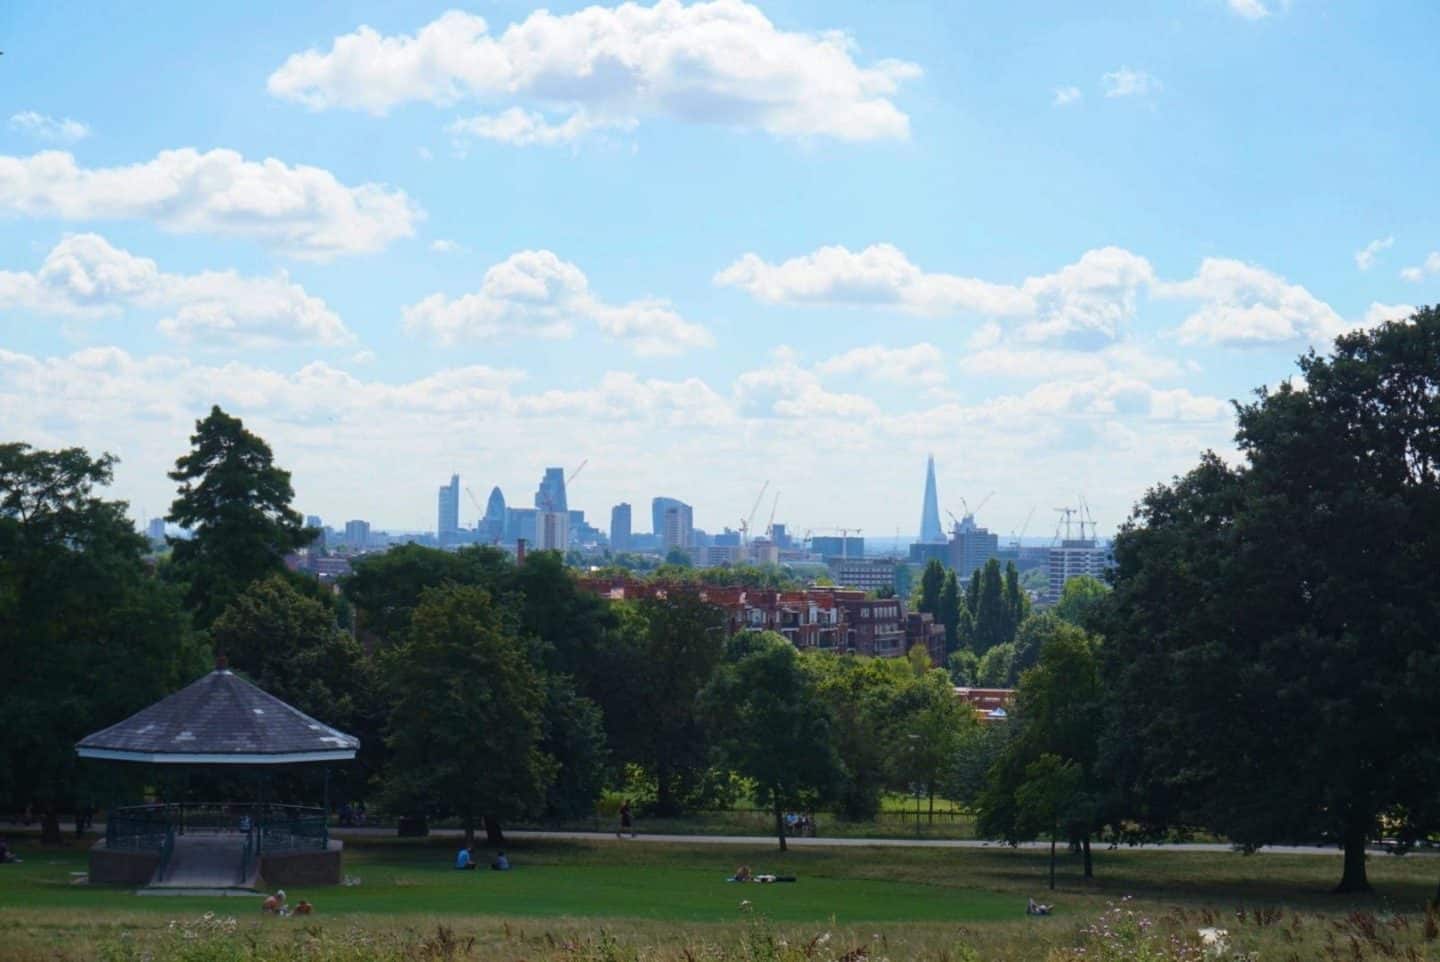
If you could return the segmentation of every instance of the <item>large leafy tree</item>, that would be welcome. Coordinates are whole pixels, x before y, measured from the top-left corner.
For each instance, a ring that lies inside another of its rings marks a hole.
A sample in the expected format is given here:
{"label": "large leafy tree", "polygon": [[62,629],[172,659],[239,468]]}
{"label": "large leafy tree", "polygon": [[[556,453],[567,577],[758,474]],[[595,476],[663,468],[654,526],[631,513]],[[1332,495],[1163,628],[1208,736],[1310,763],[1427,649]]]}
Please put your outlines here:
{"label": "large leafy tree", "polygon": [[245,428],[241,420],[214,406],[208,416],[197,422],[189,452],[178,459],[169,477],[180,485],[167,519],[191,531],[190,539],[172,539],[174,565],[188,586],[186,598],[200,625],[205,628],[253,581],[284,569],[284,555],[311,543],[318,533],[304,527],[301,516],[290,507],[294,495],[289,473],[275,465],[269,444]]}
{"label": "large leafy tree", "polygon": [[977,655],[982,656],[992,648],[1012,641],[1015,628],[1014,609],[1006,599],[1003,575],[997,559],[991,558],[972,580],[975,587],[975,601],[971,610],[974,621],[972,643]]}
{"label": "large leafy tree", "polygon": [[1068,622],[1086,628],[1088,620],[1094,616],[1110,589],[1105,583],[1089,575],[1080,575],[1068,579],[1063,586],[1061,596],[1053,610],[1054,615]]}
{"label": "large leafy tree", "polygon": [[893,743],[890,729],[901,695],[914,684],[914,675],[901,659],[859,659],[826,652],[813,652],[802,655],[801,665],[811,674],[818,694],[828,707],[832,742],[844,766],[844,779],[838,791],[838,804],[845,817],[858,820],[873,819],[880,810],[882,794],[892,776]]}
{"label": "large leafy tree", "polygon": [[402,807],[438,803],[459,816],[469,844],[481,820],[505,819],[540,811],[556,772],[556,762],[543,751],[545,683],[521,641],[508,632],[489,594],[478,587],[449,585],[428,590],[414,611],[404,644],[386,651],[381,661],[392,698],[388,742],[391,753],[386,789],[392,804]]}
{"label": "large leafy tree", "polygon": [[490,547],[467,546],[453,552],[407,543],[383,553],[368,554],[354,561],[351,575],[344,581],[343,590],[357,611],[357,628],[360,636],[369,646],[381,648],[400,643],[409,627],[411,616],[425,590],[447,583],[485,587],[493,593],[498,591],[514,565],[504,551]]}
{"label": "large leafy tree", "polygon": [[919,592],[916,604],[918,612],[935,614],[939,618],[941,595],[946,578],[946,570],[939,560],[931,559],[923,570],[919,585]]}
{"label": "large leafy tree", "polygon": [[714,744],[726,765],[754,783],[758,803],[771,809],[780,850],[787,849],[782,813],[787,809],[812,807],[833,794],[844,773],[833,744],[826,705],[817,692],[812,677],[802,669],[795,645],[774,632],[743,632],[733,637],[727,645],[725,659],[701,694],[700,703]]}
{"label": "large leafy tree", "polygon": [[178,592],[154,578],[143,563],[147,545],[126,516],[127,504],[102,498],[96,492],[110,482],[115,459],[107,454],[94,459],[82,449],[36,450],[20,442],[0,445],[0,664],[7,666],[9,681],[0,702],[0,798],[14,805],[40,804],[47,839],[58,842],[57,806],[75,800],[84,790],[84,772],[76,766],[73,743],[85,734],[118,721],[191,680],[204,669],[207,657],[192,637]]}
{"label": "large leafy tree", "polygon": [[1407,840],[1432,827],[1440,784],[1440,741],[1434,734],[1434,695],[1440,684],[1440,480],[1440,311],[1425,307],[1408,320],[1340,336],[1330,357],[1309,353],[1299,361],[1304,385],[1284,384],[1238,407],[1237,443],[1245,462],[1233,468],[1212,455],[1185,476],[1148,493],[1116,541],[1117,572],[1103,619],[1115,694],[1112,758],[1117,777],[1151,821],[1182,820],[1207,826],[1249,846],[1334,834],[1343,840],[1345,858],[1340,890],[1366,890],[1365,845],[1381,824]]}
{"label": "large leafy tree", "polygon": [[933,823],[935,795],[940,784],[953,762],[953,758],[971,729],[978,724],[969,704],[956,697],[947,672],[935,669],[913,679],[892,703],[890,717],[885,729],[890,749],[890,767],[893,783],[902,786],[916,785],[928,798],[929,818]]}

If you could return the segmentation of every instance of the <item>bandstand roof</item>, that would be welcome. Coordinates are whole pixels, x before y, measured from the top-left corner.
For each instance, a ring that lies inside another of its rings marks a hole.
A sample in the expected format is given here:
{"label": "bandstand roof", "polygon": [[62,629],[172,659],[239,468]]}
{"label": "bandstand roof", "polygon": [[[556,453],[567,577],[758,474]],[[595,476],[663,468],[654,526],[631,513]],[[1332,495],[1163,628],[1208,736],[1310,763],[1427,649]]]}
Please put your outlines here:
{"label": "bandstand roof", "polygon": [[359,739],[317,721],[231,672],[222,666],[119,723],[84,737],[76,745],[77,755],[86,758],[166,764],[215,765],[274,765],[354,759],[360,744]]}

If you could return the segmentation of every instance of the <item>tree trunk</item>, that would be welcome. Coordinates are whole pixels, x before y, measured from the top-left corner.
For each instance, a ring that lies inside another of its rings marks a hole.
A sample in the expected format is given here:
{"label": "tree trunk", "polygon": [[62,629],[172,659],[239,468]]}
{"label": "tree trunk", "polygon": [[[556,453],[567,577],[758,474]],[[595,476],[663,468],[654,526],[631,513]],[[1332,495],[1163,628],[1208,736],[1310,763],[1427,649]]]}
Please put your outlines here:
{"label": "tree trunk", "polygon": [[774,803],[775,824],[780,851],[787,851],[787,842],[785,830],[785,825],[780,801],[777,794]]}
{"label": "tree trunk", "polygon": [[935,783],[931,782],[928,787],[928,820],[929,824],[933,825],[934,817]]}
{"label": "tree trunk", "polygon": [[464,845],[468,848],[473,845],[475,833],[474,828],[473,817],[467,814],[463,820],[464,838]]}
{"label": "tree trunk", "polygon": [[1055,888],[1056,858],[1056,849],[1058,830],[1058,824],[1052,830],[1050,850],[1049,881],[1049,887],[1052,892]]}
{"label": "tree trunk", "polygon": [[1083,878],[1087,880],[1094,880],[1090,835],[1088,833],[1083,836],[1082,842],[1083,862]]}
{"label": "tree trunk", "polygon": [[486,815],[483,820],[488,845],[497,847],[504,845],[504,838],[499,819],[492,815]]}
{"label": "tree trunk", "polygon": [[1342,879],[1334,891],[1338,893],[1366,893],[1372,891],[1366,873],[1366,846],[1368,839],[1368,819],[1357,819],[1352,817],[1345,830],[1343,841],[1344,847],[1344,863]]}
{"label": "tree trunk", "polygon": [[661,762],[657,762],[656,769],[656,777],[657,785],[655,814],[665,816],[676,815],[676,805],[673,795],[672,775],[668,764]]}
{"label": "tree trunk", "polygon": [[63,844],[58,815],[54,803],[47,803],[42,819],[42,826],[41,843],[45,845],[59,845]]}

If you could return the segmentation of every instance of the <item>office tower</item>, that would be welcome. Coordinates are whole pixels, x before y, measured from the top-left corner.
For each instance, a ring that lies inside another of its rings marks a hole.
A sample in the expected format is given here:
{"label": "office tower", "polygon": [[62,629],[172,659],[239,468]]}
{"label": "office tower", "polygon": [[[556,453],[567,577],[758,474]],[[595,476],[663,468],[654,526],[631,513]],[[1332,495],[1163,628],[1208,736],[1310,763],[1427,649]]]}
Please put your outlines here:
{"label": "office tower", "polygon": [[147,536],[154,546],[159,546],[165,544],[165,519],[162,517],[151,519],[148,524],[147,531]]}
{"label": "office tower", "polygon": [[305,527],[323,531],[324,527],[321,516],[311,514],[305,516]]}
{"label": "office tower", "polygon": [[966,514],[962,521],[953,526],[949,546],[948,566],[953,568],[960,579],[968,579],[973,571],[984,566],[989,559],[1000,557],[998,535],[976,524],[973,514]]}
{"label": "office tower", "polygon": [[921,523],[918,541],[925,543],[944,543],[945,539],[940,522],[933,455],[927,459],[927,467]]}
{"label": "office tower", "polygon": [[459,512],[460,480],[458,474],[453,474],[448,485],[441,486],[438,491],[437,543],[444,546],[457,542],[459,530]]}
{"label": "office tower", "polygon": [[495,485],[490,493],[487,503],[484,518],[485,521],[504,523],[506,507],[505,500],[500,488]]}
{"label": "office tower", "polygon": [[692,547],[693,524],[691,506],[681,503],[664,508],[661,526],[661,550],[667,552],[673,549],[687,551]]}
{"label": "office tower", "polygon": [[771,527],[771,537],[777,546],[782,549],[787,549],[791,547],[791,539],[784,523],[774,523]]}
{"label": "office tower", "polygon": [[547,467],[534,497],[534,505],[537,510],[551,512],[564,512],[568,510],[563,467]]}
{"label": "office tower", "polygon": [[538,509],[530,508],[506,508],[506,518],[503,529],[503,540],[508,544],[512,544],[518,540],[523,539],[532,546],[537,545],[537,517],[539,513]]}
{"label": "office tower", "polygon": [[1047,554],[1047,586],[1042,601],[1047,604],[1056,604],[1062,596],[1064,585],[1070,578],[1086,575],[1103,579],[1104,572],[1109,563],[1110,549],[1101,545],[1093,538],[1064,539],[1056,546],[1049,548]]}
{"label": "office tower", "polygon": [[612,551],[617,552],[629,551],[630,547],[632,516],[631,518],[631,504],[623,502],[612,507],[610,526],[610,544]]}
{"label": "office tower", "polygon": [[687,504],[677,499],[663,496],[652,499],[652,531],[663,543],[663,537],[666,511],[672,508],[682,509],[686,519],[685,526],[688,540],[693,527],[693,509]]}
{"label": "office tower", "polygon": [[370,524],[363,520],[350,520],[345,523],[345,542],[351,549],[367,547],[370,539]]}
{"label": "office tower", "polygon": [[863,537],[853,536],[816,536],[811,539],[811,552],[817,554],[827,561],[834,559],[849,558],[863,558],[865,554],[865,543]]}
{"label": "office tower", "polygon": [[569,542],[569,512],[537,510],[535,523],[536,529],[535,550],[555,550],[563,552],[567,549]]}

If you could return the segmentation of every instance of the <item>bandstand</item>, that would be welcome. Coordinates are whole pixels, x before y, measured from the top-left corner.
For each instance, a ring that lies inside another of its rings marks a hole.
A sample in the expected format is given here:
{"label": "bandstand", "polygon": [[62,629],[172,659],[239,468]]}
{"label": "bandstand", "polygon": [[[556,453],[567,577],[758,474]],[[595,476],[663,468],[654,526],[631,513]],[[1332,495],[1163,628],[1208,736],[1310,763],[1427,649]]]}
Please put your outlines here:
{"label": "bandstand", "polygon": [[275,803],[264,798],[265,774],[291,766],[310,766],[354,760],[360,740],[314,719],[234,674],[221,658],[214,671],[117,724],[83,738],[75,747],[81,758],[178,770],[255,775],[256,797],[248,801],[208,802],[170,802],[113,808],[106,813],[106,834],[89,852],[89,880],[93,883],[124,883],[160,889],[253,889],[262,883],[269,886],[339,884],[342,879],[343,842],[329,838],[326,809]]}

